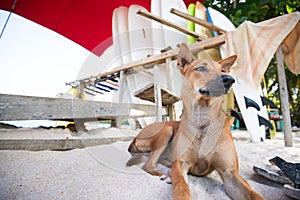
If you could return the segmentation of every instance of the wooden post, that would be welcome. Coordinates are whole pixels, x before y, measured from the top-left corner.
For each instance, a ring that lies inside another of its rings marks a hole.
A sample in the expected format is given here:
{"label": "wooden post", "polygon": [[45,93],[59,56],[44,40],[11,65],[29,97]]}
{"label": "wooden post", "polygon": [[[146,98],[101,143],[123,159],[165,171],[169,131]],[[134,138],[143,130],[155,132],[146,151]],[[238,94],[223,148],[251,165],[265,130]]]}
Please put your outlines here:
{"label": "wooden post", "polygon": [[119,100],[118,98],[119,103],[122,103],[123,102],[123,98],[126,85],[126,76],[123,70],[122,72],[121,70],[120,75],[120,81],[119,86],[120,84],[119,91],[119,98],[118,96]]}
{"label": "wooden post", "polygon": [[168,81],[167,80],[167,85],[169,90],[174,91],[173,72],[173,63],[171,58],[166,58],[166,67],[165,65],[166,69],[167,77],[166,77]]}
{"label": "wooden post", "polygon": [[[120,81],[119,86],[120,84],[119,90],[119,92],[118,101],[120,105],[123,101],[123,99],[125,91],[126,85],[126,76],[123,70],[122,72],[121,70],[120,75]],[[111,123],[111,127],[121,128],[122,121],[121,117],[117,117],[113,119]]]}
{"label": "wooden post", "polygon": [[[168,81],[167,80],[167,85],[169,90],[174,91],[174,83],[173,79],[174,81],[173,74],[173,63],[171,58],[167,58],[166,60],[166,64],[165,68],[166,66],[167,77],[166,77]],[[168,113],[170,121],[175,120],[174,111],[174,105],[169,105],[168,108]]]}
{"label": "wooden post", "polygon": [[78,97],[79,99],[83,99],[84,97],[84,85],[83,81],[80,81],[80,83],[78,87]]}
{"label": "wooden post", "polygon": [[283,59],[282,51],[281,46],[277,49],[276,54],[277,68],[278,72],[278,76],[280,92],[280,98],[282,114],[283,118],[284,130],[284,134],[285,146],[289,147],[293,147],[292,131],[290,115],[289,102],[288,90],[287,85]]}
{"label": "wooden post", "polygon": [[159,69],[157,65],[154,68],[154,94],[155,104],[156,118],[156,122],[161,122],[162,120],[162,105],[161,88],[159,82]]}
{"label": "wooden post", "polygon": [[[87,121],[85,121],[81,119],[74,119],[74,122],[76,129],[77,134],[81,134],[83,132],[87,132],[87,130],[84,124]],[[84,100],[84,86],[85,86],[83,82],[84,81],[80,81],[80,83],[78,87],[78,98],[82,100]]]}

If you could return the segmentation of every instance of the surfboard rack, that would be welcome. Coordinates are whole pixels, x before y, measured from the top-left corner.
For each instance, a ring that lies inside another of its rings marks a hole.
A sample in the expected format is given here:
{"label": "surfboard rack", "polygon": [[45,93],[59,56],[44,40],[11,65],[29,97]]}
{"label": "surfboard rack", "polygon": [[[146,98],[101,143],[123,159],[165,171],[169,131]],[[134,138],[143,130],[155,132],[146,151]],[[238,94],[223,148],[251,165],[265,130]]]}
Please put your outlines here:
{"label": "surfboard rack", "polygon": [[[78,88],[79,92],[78,98],[82,99],[85,89],[89,90],[89,88],[93,92],[101,94],[103,92],[94,87],[95,83],[111,79],[112,78],[121,78],[121,74],[126,74],[135,73],[135,69],[139,67],[141,71],[142,70],[147,70],[156,66],[161,66],[158,64],[166,63],[171,61],[177,59],[177,55],[180,49],[176,48],[176,49],[167,50],[167,51],[160,54],[155,55],[127,64],[121,66],[114,70],[86,78],[67,83],[65,84]],[[156,105],[156,109],[158,113],[161,109],[162,103],[165,105],[169,105],[169,108],[173,107],[168,103],[172,103],[177,101],[180,98],[166,90],[162,90],[158,87],[154,87],[152,88],[147,88],[149,91],[144,90],[140,95],[136,94],[138,96],[146,96],[142,93],[147,93],[155,91],[155,93],[150,96],[157,96],[154,101]],[[197,53],[201,51],[219,46],[225,43],[225,35],[221,35],[213,38],[208,38],[202,41],[196,42],[189,45],[189,47],[193,53]],[[168,112],[171,120],[174,118],[172,113],[174,113],[170,108],[169,112]],[[161,98],[162,97],[161,101],[157,102],[156,100]],[[153,102],[153,97],[149,100]],[[169,93],[167,96],[165,92]],[[159,116],[156,117],[159,118]]]}
{"label": "surfboard rack", "polygon": [[[86,89],[89,92],[101,94],[105,93],[107,91],[100,90],[96,85],[104,81],[114,78],[120,79],[120,83],[122,78],[121,76],[139,72],[142,71],[146,72],[150,69],[156,66],[161,66],[158,64],[168,63],[176,59],[179,50],[177,47],[176,49],[166,48],[159,54],[151,56],[145,55],[145,58],[126,64],[120,66],[111,71],[87,78],[67,83],[65,84],[74,87],[79,87],[79,94],[83,94]],[[189,47],[194,54],[195,54],[208,49],[215,48],[225,43],[225,36],[221,35],[210,38],[204,38],[198,34],[192,31],[188,30],[173,23],[167,20],[161,18],[146,11],[139,10],[137,13],[138,14],[145,17],[175,29],[185,34],[196,38],[197,42],[189,45]],[[172,105],[181,99],[170,91],[153,83],[138,91],[134,92],[134,96],[144,100],[147,100],[156,103],[156,110],[159,110],[160,106]],[[171,9],[171,13],[175,14],[185,19],[193,21],[219,33],[224,33],[224,30],[209,23],[194,17],[181,12],[181,11],[175,9]],[[154,76],[159,76],[159,74],[154,74]],[[173,112],[170,110],[169,114]],[[156,119],[159,119],[158,115]]]}
{"label": "surfboard rack", "polygon": [[[147,70],[154,67],[156,65],[161,64],[166,62],[166,59],[170,59],[173,60],[177,59],[177,55],[179,50],[177,47],[176,49],[172,49],[160,54],[155,55],[147,57],[143,59],[138,60],[131,63],[125,64],[111,71],[105,72],[101,74],[78,80],[73,81],[71,82],[67,82],[66,85],[69,85],[74,87],[78,87],[79,85],[83,85],[84,87],[89,86],[93,84],[93,81],[103,81],[108,80],[112,78],[119,78],[122,71],[125,73],[135,73],[135,72],[131,70],[134,69],[138,67],[143,67],[140,69],[145,70]],[[197,42],[189,45],[189,47],[193,53],[197,53],[201,51],[219,46],[225,43],[225,37],[224,35],[220,35],[212,38],[208,38],[202,41]]]}

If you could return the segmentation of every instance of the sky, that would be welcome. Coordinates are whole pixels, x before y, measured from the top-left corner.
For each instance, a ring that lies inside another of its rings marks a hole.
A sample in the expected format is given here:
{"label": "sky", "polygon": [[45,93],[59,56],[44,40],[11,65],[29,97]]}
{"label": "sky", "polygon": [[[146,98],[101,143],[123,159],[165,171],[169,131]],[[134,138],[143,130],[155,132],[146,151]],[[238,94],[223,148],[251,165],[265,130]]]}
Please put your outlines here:
{"label": "sky", "polygon": [[[107,64],[102,60],[110,60],[105,55],[98,57],[76,43],[53,31],[35,23],[15,14],[12,14],[4,31],[0,40],[0,94],[8,94],[45,97],[56,97],[58,93],[66,93],[70,88],[70,86],[66,86],[65,83],[88,77],[92,75],[96,75],[107,69],[102,66]],[[36,121],[32,119],[27,121],[10,121],[5,122],[13,125],[27,127],[36,127],[40,125],[47,126],[53,126],[56,124],[52,121],[42,120]],[[2,31],[9,14],[9,13],[0,9],[0,32]],[[100,95],[90,100],[111,101],[112,95]]]}
{"label": "sky", "polygon": [[[97,60],[96,56],[92,55],[89,51],[79,45],[55,32],[14,14],[12,14],[0,40],[0,93],[5,94],[11,94],[33,96],[52,97],[56,97],[57,93],[65,93],[70,87],[65,87],[65,82],[73,81],[77,79],[79,73],[85,65],[86,61],[92,57],[93,60]],[[9,13],[0,9],[0,32],[2,30]]]}

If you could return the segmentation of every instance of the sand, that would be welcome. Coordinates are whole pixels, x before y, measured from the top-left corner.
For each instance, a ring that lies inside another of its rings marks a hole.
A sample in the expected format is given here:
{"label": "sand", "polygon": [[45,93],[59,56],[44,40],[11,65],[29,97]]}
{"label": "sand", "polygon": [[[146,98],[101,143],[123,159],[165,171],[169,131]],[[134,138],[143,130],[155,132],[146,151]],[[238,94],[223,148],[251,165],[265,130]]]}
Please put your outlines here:
{"label": "sand", "polygon": [[[130,142],[119,141],[108,145],[102,145],[66,151],[39,151],[5,150],[0,151],[0,199],[119,199],[125,200],[140,199],[162,199],[167,200],[172,198],[171,185],[142,171],[140,166],[126,167],[125,165],[130,156],[127,149]],[[293,133],[294,139],[294,147],[284,147],[283,133],[277,133],[276,138],[259,143],[251,143],[247,131],[233,131],[235,142],[239,157],[240,173],[256,191],[265,197],[265,199],[280,200],[291,199],[283,194],[281,185],[268,180],[256,174],[252,169],[253,165],[262,166],[269,164],[268,160],[275,156],[279,156],[291,162],[300,162],[300,132]],[[225,192],[223,184],[217,173],[215,172],[206,177],[199,177],[189,176],[189,184],[191,191],[192,199],[230,199]],[[26,129],[26,134],[22,135],[22,131],[17,129],[11,130],[5,130],[1,129],[0,134],[3,138],[22,137],[30,135],[44,137],[48,134],[53,134],[57,137],[73,137],[67,130],[54,131],[48,130],[46,132],[39,129]],[[127,133],[128,129],[121,130],[112,128],[104,130],[93,130],[85,137],[106,137],[106,135],[117,135]],[[159,167],[166,172],[170,170],[160,165]],[[130,131],[130,136],[138,131]]]}

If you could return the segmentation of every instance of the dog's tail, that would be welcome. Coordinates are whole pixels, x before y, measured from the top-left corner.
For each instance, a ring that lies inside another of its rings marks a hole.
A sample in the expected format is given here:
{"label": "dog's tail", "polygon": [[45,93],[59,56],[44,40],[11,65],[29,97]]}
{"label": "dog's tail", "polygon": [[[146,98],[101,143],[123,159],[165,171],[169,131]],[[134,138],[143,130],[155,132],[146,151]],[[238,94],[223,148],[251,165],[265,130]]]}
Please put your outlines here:
{"label": "dog's tail", "polygon": [[132,158],[130,158],[126,164],[126,166],[129,166],[127,167],[131,166],[136,165],[142,162],[143,158],[143,154],[141,153],[134,153],[133,155],[132,153]]}

